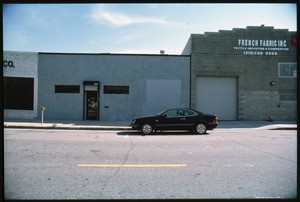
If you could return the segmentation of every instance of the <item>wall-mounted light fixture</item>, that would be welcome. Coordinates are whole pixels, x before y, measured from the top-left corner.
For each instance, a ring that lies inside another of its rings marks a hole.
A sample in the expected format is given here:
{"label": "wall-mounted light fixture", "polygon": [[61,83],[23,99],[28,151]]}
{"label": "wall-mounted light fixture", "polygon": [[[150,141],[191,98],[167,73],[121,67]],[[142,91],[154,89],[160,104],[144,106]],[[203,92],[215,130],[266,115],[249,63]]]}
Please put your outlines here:
{"label": "wall-mounted light fixture", "polygon": [[273,82],[272,80],[270,83],[271,86],[274,86],[275,84],[274,80]]}

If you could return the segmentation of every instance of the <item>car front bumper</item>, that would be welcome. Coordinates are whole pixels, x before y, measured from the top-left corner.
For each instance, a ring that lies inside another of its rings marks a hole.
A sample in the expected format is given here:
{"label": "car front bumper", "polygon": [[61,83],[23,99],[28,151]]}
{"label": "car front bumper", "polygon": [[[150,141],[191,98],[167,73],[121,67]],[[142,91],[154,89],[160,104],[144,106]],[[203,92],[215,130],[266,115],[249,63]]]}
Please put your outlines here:
{"label": "car front bumper", "polygon": [[130,124],[130,126],[132,129],[133,130],[139,130],[140,128],[140,126],[136,124]]}

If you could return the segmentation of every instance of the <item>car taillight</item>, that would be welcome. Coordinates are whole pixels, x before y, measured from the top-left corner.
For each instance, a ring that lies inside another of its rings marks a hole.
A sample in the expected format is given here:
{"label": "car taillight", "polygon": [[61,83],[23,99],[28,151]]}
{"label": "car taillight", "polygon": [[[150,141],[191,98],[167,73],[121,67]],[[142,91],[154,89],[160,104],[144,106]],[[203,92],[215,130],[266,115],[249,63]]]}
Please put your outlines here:
{"label": "car taillight", "polygon": [[217,123],[218,122],[218,118],[216,116],[213,121],[213,122]]}

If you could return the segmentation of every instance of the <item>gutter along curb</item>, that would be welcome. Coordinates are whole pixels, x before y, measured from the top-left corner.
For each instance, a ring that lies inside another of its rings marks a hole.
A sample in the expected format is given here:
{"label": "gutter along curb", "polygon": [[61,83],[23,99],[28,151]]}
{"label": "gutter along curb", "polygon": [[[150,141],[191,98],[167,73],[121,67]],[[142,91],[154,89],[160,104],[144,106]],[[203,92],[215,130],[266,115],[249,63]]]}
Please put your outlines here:
{"label": "gutter along curb", "polygon": [[127,126],[58,126],[54,124],[50,125],[20,125],[8,124],[4,124],[4,128],[21,128],[26,129],[24,128],[31,129],[55,129],[74,130],[131,130],[131,127]]}

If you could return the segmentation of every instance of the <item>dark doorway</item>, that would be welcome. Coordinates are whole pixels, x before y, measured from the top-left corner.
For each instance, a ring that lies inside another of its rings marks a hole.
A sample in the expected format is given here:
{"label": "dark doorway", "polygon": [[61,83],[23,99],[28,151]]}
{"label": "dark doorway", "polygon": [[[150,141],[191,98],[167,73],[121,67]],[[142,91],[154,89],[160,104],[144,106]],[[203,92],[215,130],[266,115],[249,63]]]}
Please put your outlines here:
{"label": "dark doorway", "polygon": [[96,91],[86,91],[86,120],[98,120],[98,92]]}

